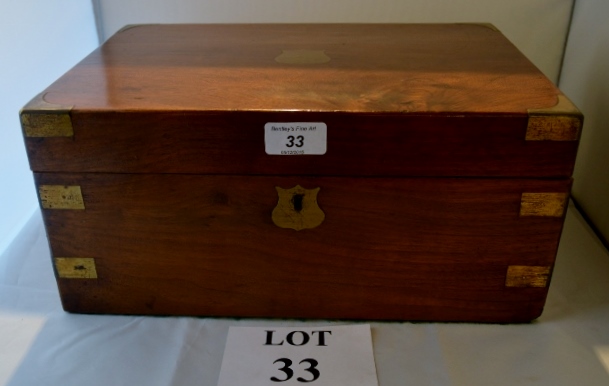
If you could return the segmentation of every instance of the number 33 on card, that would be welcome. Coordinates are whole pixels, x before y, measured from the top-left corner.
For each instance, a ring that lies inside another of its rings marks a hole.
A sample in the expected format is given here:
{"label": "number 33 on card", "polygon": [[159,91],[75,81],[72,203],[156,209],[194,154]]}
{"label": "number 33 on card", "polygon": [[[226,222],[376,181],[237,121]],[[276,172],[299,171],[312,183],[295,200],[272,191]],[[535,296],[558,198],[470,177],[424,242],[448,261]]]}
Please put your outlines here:
{"label": "number 33 on card", "polygon": [[265,124],[265,150],[268,155],[322,155],[326,153],[327,149],[327,125],[322,122],[270,122]]}
{"label": "number 33 on card", "polygon": [[296,385],[311,384],[317,386],[378,386],[369,325],[354,325],[352,326],[310,327],[231,327],[228,334],[218,386],[247,386]]}

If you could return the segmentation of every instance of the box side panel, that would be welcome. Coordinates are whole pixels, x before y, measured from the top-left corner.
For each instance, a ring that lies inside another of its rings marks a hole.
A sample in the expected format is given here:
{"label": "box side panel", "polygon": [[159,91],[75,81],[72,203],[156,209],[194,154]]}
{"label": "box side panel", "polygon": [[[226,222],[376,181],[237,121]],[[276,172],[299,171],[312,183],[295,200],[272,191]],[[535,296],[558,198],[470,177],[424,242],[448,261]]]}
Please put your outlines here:
{"label": "box side panel", "polygon": [[[125,113],[100,113],[71,111],[73,136],[25,137],[32,169],[37,172],[177,173],[200,174],[253,174],[339,176],[470,176],[521,177],[569,177],[572,173],[579,137],[570,137],[566,140],[541,139],[531,140],[527,138],[530,119],[528,115],[472,115],[342,114],[308,112],[280,113],[241,112],[209,114],[187,112]],[[270,122],[321,122],[327,125],[327,152],[323,155],[286,156],[265,154],[265,124]],[[552,116],[544,116],[544,127],[552,127]]]}
{"label": "box side panel", "polygon": [[[68,311],[90,313],[263,317],[521,322],[533,319],[541,313],[546,296],[550,272],[553,267],[564,214],[556,214],[556,193],[567,197],[571,180],[430,179],[250,177],[233,176],[68,174],[38,173],[36,179],[38,186],[80,186],[84,209],[43,209],[64,306]],[[555,193],[550,214],[521,215],[523,193]],[[298,223],[300,216],[316,213],[317,219],[309,228],[298,230],[278,226],[276,211]],[[277,187],[287,189],[287,199],[279,199]]]}

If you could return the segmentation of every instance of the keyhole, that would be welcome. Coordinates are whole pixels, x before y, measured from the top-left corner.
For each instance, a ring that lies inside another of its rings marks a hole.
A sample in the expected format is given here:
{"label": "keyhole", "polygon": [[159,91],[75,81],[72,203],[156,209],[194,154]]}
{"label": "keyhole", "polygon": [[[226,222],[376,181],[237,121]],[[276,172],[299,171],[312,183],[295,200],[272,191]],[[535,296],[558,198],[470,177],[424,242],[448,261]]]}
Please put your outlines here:
{"label": "keyhole", "polygon": [[295,212],[300,212],[303,208],[303,202],[304,194],[294,194],[292,200],[291,200],[293,204]]}

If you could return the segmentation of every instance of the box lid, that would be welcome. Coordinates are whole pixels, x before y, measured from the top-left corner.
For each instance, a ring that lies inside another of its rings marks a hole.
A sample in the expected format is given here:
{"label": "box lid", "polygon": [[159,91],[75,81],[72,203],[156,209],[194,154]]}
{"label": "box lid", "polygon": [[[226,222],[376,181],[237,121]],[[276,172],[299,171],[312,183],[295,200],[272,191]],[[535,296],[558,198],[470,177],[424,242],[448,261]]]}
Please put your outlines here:
{"label": "box lid", "polygon": [[[485,176],[568,177],[572,172],[583,117],[571,102],[493,26],[482,24],[357,25],[270,25],[147,25],[125,27],[22,109],[21,117],[31,168],[38,172],[183,173],[235,174],[405,176]],[[269,154],[269,123],[294,128],[294,123],[315,124],[327,128],[323,154],[291,155]]]}

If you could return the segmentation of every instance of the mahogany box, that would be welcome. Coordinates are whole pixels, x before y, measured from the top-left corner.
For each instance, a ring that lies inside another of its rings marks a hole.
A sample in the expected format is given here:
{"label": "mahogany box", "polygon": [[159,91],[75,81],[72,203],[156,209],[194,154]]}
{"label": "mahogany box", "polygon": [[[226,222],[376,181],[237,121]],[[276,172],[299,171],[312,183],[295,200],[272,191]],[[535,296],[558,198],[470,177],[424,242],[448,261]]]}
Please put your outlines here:
{"label": "mahogany box", "polygon": [[20,115],[29,159],[38,192],[63,307],[69,312],[127,314],[389,320],[524,322],[537,318],[543,310],[566,210],[582,120],[577,108],[491,24],[355,25],[272,25],[149,25],[125,27],[25,106]]}

